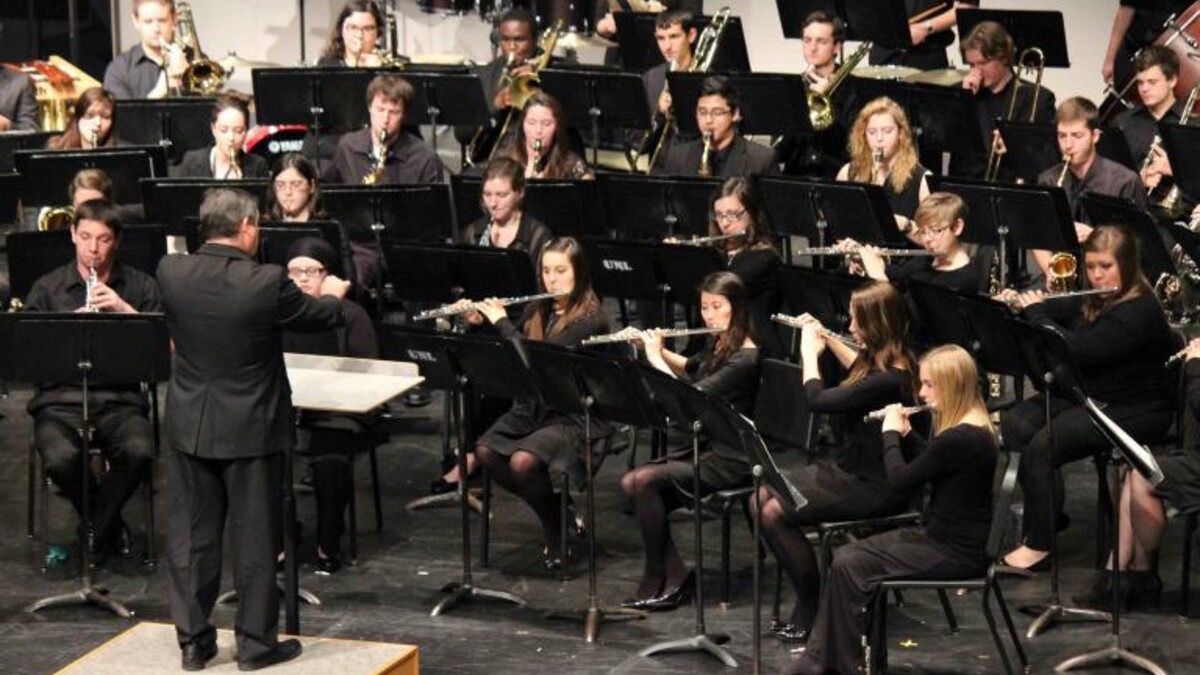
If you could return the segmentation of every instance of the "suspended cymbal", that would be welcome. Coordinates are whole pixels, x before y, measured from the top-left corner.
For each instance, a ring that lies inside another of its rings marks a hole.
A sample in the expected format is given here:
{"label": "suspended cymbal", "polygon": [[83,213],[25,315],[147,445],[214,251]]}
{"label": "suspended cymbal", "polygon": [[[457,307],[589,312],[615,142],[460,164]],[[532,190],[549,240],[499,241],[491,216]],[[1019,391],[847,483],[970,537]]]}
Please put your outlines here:
{"label": "suspended cymbal", "polygon": [[217,62],[227,70],[233,69],[246,71],[261,68],[276,68],[282,66],[280,64],[262,61],[254,61],[240,57],[234,52],[230,52],[224,57]]}
{"label": "suspended cymbal", "polygon": [[904,79],[908,82],[930,84],[947,87],[958,87],[962,85],[963,80],[969,71],[951,68],[946,69],[939,69],[919,72]]}
{"label": "suspended cymbal", "polygon": [[616,42],[609,40],[598,35],[588,35],[575,32],[569,32],[559,37],[557,45],[561,48],[568,51],[576,51],[583,47],[602,49],[613,48],[618,46]]}
{"label": "suspended cymbal", "polygon": [[852,72],[853,76],[862,78],[899,81],[904,80],[911,76],[921,73],[919,69],[905,66],[893,65],[868,65],[855,68]]}

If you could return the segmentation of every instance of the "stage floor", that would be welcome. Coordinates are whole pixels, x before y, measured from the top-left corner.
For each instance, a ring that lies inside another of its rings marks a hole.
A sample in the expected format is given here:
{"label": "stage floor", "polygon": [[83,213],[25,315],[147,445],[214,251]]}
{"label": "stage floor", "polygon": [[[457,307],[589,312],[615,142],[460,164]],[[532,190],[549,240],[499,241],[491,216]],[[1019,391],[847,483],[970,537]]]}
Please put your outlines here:
{"label": "stage floor", "polygon": [[[492,524],[492,566],[476,572],[477,585],[519,593],[529,601],[527,609],[488,603],[467,603],[435,619],[429,616],[444,583],[460,579],[459,513],[451,508],[408,513],[403,504],[423,494],[439,471],[441,398],[428,408],[402,410],[403,427],[379,453],[385,517],[383,532],[374,532],[366,461],[358,465],[360,552],[358,564],[328,578],[313,574],[314,505],[311,495],[300,494],[300,516],[305,525],[301,584],[318,595],[324,604],[301,608],[301,635],[417,645],[423,675],[492,675],[496,673],[674,673],[685,675],[750,671],[752,546],[744,521],[734,522],[733,601],[727,609],[717,606],[719,523],[711,520],[705,527],[708,630],[728,634],[738,670],[728,669],[710,657],[687,653],[642,659],[636,652],[647,645],[693,633],[693,614],[689,607],[640,621],[603,625],[598,644],[585,644],[580,624],[542,618],[546,610],[584,606],[588,584],[581,565],[575,578],[564,583],[540,567],[541,537],[532,513],[512,496],[498,492]],[[73,589],[75,550],[68,565],[43,574],[38,567],[42,546],[25,538],[27,447],[30,431],[26,391],[17,390],[0,405],[0,595],[0,671],[9,675],[55,672],[133,625],[95,608],[52,609],[32,616],[22,609],[33,600]],[[963,628],[959,635],[949,636],[935,595],[909,592],[906,606],[890,611],[889,646],[893,671],[920,673],[1002,673],[974,593],[952,598]],[[1161,608],[1124,619],[1125,644],[1174,673],[1200,672],[1200,632],[1178,620],[1181,525],[1169,526],[1161,567],[1166,587]],[[631,593],[641,572],[641,542],[617,484],[626,457],[618,455],[607,462],[598,477],[599,589],[605,604],[615,604]],[[1067,554],[1063,579],[1064,598],[1084,587],[1093,558],[1095,477],[1090,462],[1068,470],[1068,510],[1075,524],[1061,536]],[[145,571],[136,559],[109,561],[96,577],[135,612],[138,621],[168,622],[165,570]],[[1107,644],[1107,624],[1060,626],[1026,644],[1035,672],[1049,672],[1060,660]],[[1006,580],[1005,589],[1013,606],[1045,600],[1048,580]],[[51,498],[52,541],[69,545],[75,522],[62,498]],[[769,637],[763,639],[764,672],[777,672],[790,658],[789,650]],[[137,497],[125,512],[139,546],[145,523]],[[219,607],[214,616],[218,628],[231,629],[235,607]],[[675,529],[681,550],[691,551],[690,525]],[[159,467],[159,551],[165,520]],[[764,625],[769,621],[770,573],[766,573]],[[1030,618],[1017,615],[1022,630]],[[471,519],[477,535],[479,518]]]}

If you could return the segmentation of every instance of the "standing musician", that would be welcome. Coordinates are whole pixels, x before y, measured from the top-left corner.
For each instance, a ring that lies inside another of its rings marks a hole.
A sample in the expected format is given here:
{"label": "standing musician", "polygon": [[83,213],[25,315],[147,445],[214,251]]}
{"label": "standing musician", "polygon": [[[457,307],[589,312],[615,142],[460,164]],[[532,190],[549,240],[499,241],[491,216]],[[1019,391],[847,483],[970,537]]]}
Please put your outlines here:
{"label": "standing musician", "polygon": [[[787,674],[858,673],[864,639],[864,620],[881,581],[895,578],[916,579],[973,578],[987,570],[986,546],[992,519],[992,483],[998,452],[997,438],[978,388],[978,374],[973,358],[959,346],[949,345],[930,350],[920,361],[920,399],[933,407],[933,436],[928,442],[913,431],[909,411],[899,404],[889,405],[882,425],[884,466],[888,485],[893,492],[911,493],[929,484],[930,498],[922,525],[895,530],[853,542],[836,550],[807,647],[785,670]],[[871,635],[871,649],[886,649],[886,640]]]}
{"label": "standing musician", "polygon": [[408,81],[395,74],[379,74],[372,79],[365,93],[370,121],[366,128],[343,135],[338,142],[333,162],[326,166],[323,178],[327,183],[359,184],[366,179],[373,184],[397,184],[436,183],[444,181],[444,168],[436,155],[415,136],[403,131],[404,117],[415,96],[415,91]]}
{"label": "standing musician", "polygon": [[[512,408],[477,440],[476,456],[497,483],[526,502],[538,517],[546,540],[542,561],[546,569],[560,569],[569,552],[569,543],[560,541],[561,513],[550,474],[568,472],[574,485],[582,484],[583,477],[580,451],[594,451],[606,429],[593,425],[593,438],[586,440],[582,420],[545,408],[537,398],[514,401]],[[551,239],[540,251],[540,291],[567,293],[560,297],[535,301],[527,306],[518,327],[509,320],[506,310],[495,298],[485,300],[478,313],[468,313],[468,321],[474,324],[488,323],[504,338],[517,336],[564,346],[575,346],[588,337],[607,333],[611,322],[592,288],[582,246],[572,237]]]}
{"label": "standing musician", "polygon": [[[1094,229],[1083,244],[1087,287],[1118,289],[1111,294],[1090,296],[1063,318],[1051,314],[1056,308],[1044,304],[1045,294],[1038,290],[1021,293],[1006,291],[1000,295],[1022,309],[1030,322],[1053,327],[1060,326],[1089,396],[1107,405],[1105,412],[1115,423],[1140,440],[1149,444],[1166,432],[1172,421],[1174,386],[1163,364],[1178,345],[1162,309],[1140,267],[1140,247],[1134,233],[1125,227],[1101,226]],[[1024,497],[1023,543],[1004,558],[1006,564],[1026,570],[1042,563],[1050,553],[1051,536],[1050,527],[1051,508],[1062,514],[1063,494],[1058,467],[1111,449],[1111,443],[1094,426],[1083,409],[1064,398],[1052,397],[1053,440],[1047,428],[1045,394],[1039,394],[1002,413],[1001,426],[1006,449],[1021,454],[1020,479]],[[1059,516],[1059,528],[1066,524],[1065,516]]]}
{"label": "standing musician", "polygon": [[72,121],[63,133],[50,139],[47,143],[48,149],[91,149],[101,147],[113,147],[119,143],[113,132],[115,107],[115,99],[111,92],[98,87],[93,87],[83,92],[77,99],[73,107]]}
{"label": "standing musician", "polygon": [[37,131],[39,127],[39,110],[34,87],[32,80],[23,73],[0,66],[0,133],[12,131]]}
{"label": "standing musician", "polygon": [[[1146,193],[1137,174],[1120,164],[1099,155],[1095,149],[1102,132],[1098,125],[1098,109],[1089,99],[1074,96],[1060,104],[1056,113],[1057,144],[1061,154],[1069,158],[1069,171],[1061,162],[1039,174],[1038,185],[1060,185],[1065,190],[1075,225],[1076,234],[1080,242],[1084,241],[1092,230],[1089,217],[1082,207],[1082,195],[1086,192],[1130,199],[1144,209],[1147,201]],[[1049,281],[1048,265],[1053,252],[1035,249],[1031,252],[1038,266]]]}
{"label": "standing musician", "polygon": [[[697,29],[692,25],[693,13],[677,9],[663,11],[656,16],[654,35],[664,62],[649,69],[642,74],[648,105],[652,120],[652,129],[661,131],[663,126],[670,117],[672,100],[668,85],[667,74],[674,71],[685,72],[691,70],[694,60],[693,48],[697,39]],[[665,149],[678,140],[678,125],[671,125],[671,137],[660,141],[666,144]],[[642,152],[653,153],[655,149],[643,147]],[[657,134],[651,133],[648,139],[653,140]]]}
{"label": "standing musician", "polygon": [[913,47],[905,50],[892,49],[877,45],[872,48],[869,63],[879,65],[897,65],[929,70],[949,67],[946,50],[955,40],[953,30],[957,23],[957,8],[976,7],[979,3],[975,0],[905,0],[905,6],[909,17],[910,34]]}
{"label": "standing musician", "polygon": [[223,180],[237,180],[249,178],[264,178],[268,176],[269,168],[265,159],[257,155],[246,153],[243,148],[250,117],[248,100],[242,95],[228,92],[218,97],[212,110],[210,127],[215,142],[211,145],[186,152],[175,174],[182,177],[213,178]]}
{"label": "standing musician", "polygon": [[[750,415],[754,406],[759,378],[759,352],[750,318],[745,286],[735,273],[717,272],[707,276],[699,287],[701,311],[706,327],[724,329],[707,340],[702,351],[688,358],[664,348],[661,330],[643,332],[642,340],[648,362],[658,370],[693,384],[699,389],[724,400],[740,414]],[[687,602],[692,596],[698,581],[694,570],[689,569],[679,553],[671,533],[668,518],[670,512],[691,503],[691,496],[679,486],[692,486],[693,470],[690,447],[662,460],[654,460],[625,474],[621,479],[621,487],[633,502],[634,513],[645,545],[644,574],[632,597],[624,602],[624,606],[650,610],[671,610]],[[698,469],[701,489],[705,493],[747,485],[750,480],[750,465],[743,451],[705,439]]]}
{"label": "standing musician", "polygon": [[317,63],[317,67],[355,67],[370,68],[382,66],[382,58],[376,50],[376,44],[384,23],[383,14],[375,0],[348,0],[334,21],[335,30],[331,31],[329,41]]}
{"label": "standing musician", "polygon": [[180,89],[182,76],[188,65],[187,55],[182,47],[175,43],[176,16],[174,0],[132,0],[132,18],[140,38],[139,44],[119,55],[106,68],[103,83],[104,88],[120,99],[163,98]]}
{"label": "standing musician", "polygon": [[920,164],[910,124],[904,110],[893,100],[882,97],[869,102],[858,114],[850,134],[849,143],[850,161],[839,170],[836,179],[884,186],[900,232],[912,237],[913,218],[918,206],[929,194],[927,179],[929,171]]}
{"label": "standing musician", "polygon": [[[657,175],[697,175],[702,173],[704,161],[707,156],[709,175],[723,177],[777,173],[773,150],[747,140],[738,131],[736,125],[741,119],[738,93],[726,77],[719,75],[706,77],[702,83],[695,113],[698,127],[702,138],[674,144],[667,153],[665,160],[651,170]],[[708,139],[709,151],[705,153],[706,139]]]}
{"label": "standing musician", "polygon": [[532,260],[537,260],[539,252],[552,237],[550,230],[541,222],[523,210],[526,180],[522,166],[509,157],[500,157],[489,162],[483,173],[481,201],[485,214],[463,228],[459,239],[461,243],[497,248],[508,248],[528,252]]}
{"label": "standing musician", "polygon": [[[858,106],[852,75],[847,75],[830,99],[835,111],[833,126],[823,131],[814,131],[809,135],[786,139],[777,149],[777,156],[784,163],[784,173],[816,178],[832,178],[847,159],[847,137],[854,120],[854,111]],[[802,27],[804,57],[808,65],[804,75],[811,90],[824,94],[830,86],[830,79],[838,69],[837,59],[844,45],[845,25],[841,17],[819,10],[806,15]]]}
{"label": "standing musician", "polygon": [[[107,202],[98,199],[82,203],[76,209],[71,235],[76,254],[71,262],[44,275],[35,282],[25,302],[25,311],[73,312],[87,308],[102,312],[133,313],[162,311],[159,287],[151,276],[116,262],[122,225],[118,211]],[[92,386],[87,394],[94,434],[93,447],[99,449],[107,469],[98,479],[98,488],[87,492],[93,500],[91,529],[99,556],[110,553],[129,554],[130,536],[120,512],[149,470],[154,451],[153,430],[147,417],[148,403],[137,385],[123,386]],[[27,407],[34,420],[34,439],[47,473],[80,514],[84,513],[82,498],[83,480],[94,480],[90,470],[85,474],[80,458],[83,397],[81,387],[71,384],[40,385]]]}
{"label": "standing musician", "polygon": [[571,137],[563,121],[561,104],[552,96],[542,91],[535,91],[528,98],[520,118],[516,133],[499,152],[500,156],[508,157],[524,168],[524,174],[527,179],[570,180],[591,180],[595,177],[585,160],[572,149]]}
{"label": "standing musician", "polygon": [[[783,642],[806,642],[818,608],[820,579],[817,557],[802,528],[826,521],[886,516],[903,511],[908,504],[908,493],[890,488],[884,462],[883,445],[875,422],[864,421],[864,415],[892,402],[911,404],[915,388],[916,360],[910,347],[910,315],[907,303],[896,288],[884,282],[873,282],[854,291],[850,303],[850,335],[864,347],[859,352],[828,334],[818,320],[808,317],[802,332],[801,347],[804,387],[811,412],[841,415],[845,422],[845,445],[836,452],[836,461],[824,460],[789,471],[788,477],[809,501],[799,512],[789,512],[764,488],[750,504],[761,511],[763,535],[794,587],[797,599],[789,621],[773,631]],[[827,348],[849,373],[843,383],[829,388],[822,383],[820,359]]]}

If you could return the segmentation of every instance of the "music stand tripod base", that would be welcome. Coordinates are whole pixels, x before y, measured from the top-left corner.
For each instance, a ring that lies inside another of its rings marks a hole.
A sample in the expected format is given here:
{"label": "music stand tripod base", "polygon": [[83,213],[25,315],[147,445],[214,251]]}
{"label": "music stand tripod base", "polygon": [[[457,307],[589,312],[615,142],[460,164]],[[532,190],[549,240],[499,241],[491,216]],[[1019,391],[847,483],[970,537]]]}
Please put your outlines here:
{"label": "music stand tripod base", "polygon": [[92,586],[88,586],[73,592],[41,599],[27,606],[24,610],[29,613],[33,613],[43,609],[57,607],[83,604],[84,605],[90,604],[106,609],[124,619],[132,619],[134,614],[119,601],[109,596],[107,588]]}
{"label": "music stand tripod base", "polygon": [[1162,668],[1149,659],[1136,654],[1121,647],[1118,639],[1114,638],[1110,646],[1096,651],[1072,657],[1055,666],[1055,672],[1066,672],[1071,670],[1095,665],[1110,666],[1126,665],[1156,675],[1168,675],[1168,671]]}
{"label": "music stand tripod base", "polygon": [[[443,494],[429,495],[415,499],[407,503],[404,508],[410,512],[428,508],[447,506],[459,507],[459,498],[456,492],[448,492]],[[468,502],[471,510],[480,515],[484,513],[483,504],[479,497],[480,488],[472,488],[468,495]]]}
{"label": "music stand tripod base", "polygon": [[1107,623],[1113,621],[1110,612],[1064,606],[1060,604],[1050,604],[1043,606],[1033,606],[1021,608],[1021,612],[1029,614],[1037,613],[1036,617],[1031,623],[1026,634],[1027,638],[1032,639],[1058,622],[1103,622]]}
{"label": "music stand tripod base", "polygon": [[[300,586],[297,591],[297,597],[308,605],[319,606],[323,604],[319,597],[312,592]],[[230,590],[220,595],[217,599],[217,604],[232,604],[238,602],[238,595],[236,590]],[[286,593],[284,586],[277,586],[278,592],[282,595]]]}
{"label": "music stand tripod base", "polygon": [[646,611],[622,607],[605,607],[594,606],[579,610],[554,610],[545,613],[543,618],[580,621],[584,624],[584,634],[585,642],[590,643],[596,642],[600,625],[606,622],[646,619],[648,615]]}
{"label": "music stand tripod base", "polygon": [[447,594],[430,612],[431,617],[439,616],[463,601],[473,599],[492,600],[511,603],[521,607],[527,607],[527,601],[519,596],[509,592],[475,587],[471,582],[452,582],[443,587],[442,592]]}
{"label": "music stand tripod base", "polygon": [[729,636],[722,634],[703,634],[690,637],[662,642],[646,648],[638,652],[639,656],[646,657],[661,653],[683,651],[704,651],[721,660],[727,667],[736,668],[738,663],[721,645],[729,641]]}

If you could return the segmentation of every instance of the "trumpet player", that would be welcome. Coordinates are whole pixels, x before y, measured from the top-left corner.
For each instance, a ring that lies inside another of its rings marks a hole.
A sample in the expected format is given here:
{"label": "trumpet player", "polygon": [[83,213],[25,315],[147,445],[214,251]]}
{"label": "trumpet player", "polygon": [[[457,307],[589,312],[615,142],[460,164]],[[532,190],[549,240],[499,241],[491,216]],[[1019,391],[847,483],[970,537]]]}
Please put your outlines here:
{"label": "trumpet player", "polygon": [[696,119],[701,138],[692,141],[677,143],[667,152],[666,159],[653,169],[655,174],[698,176],[707,171],[708,175],[719,177],[742,176],[777,173],[777,167],[771,148],[747,140],[738,132],[737,124],[741,119],[738,92],[725,76],[713,75],[703,81],[695,111]]}
{"label": "trumpet player", "polygon": [[104,88],[120,99],[163,98],[180,89],[182,76],[187,67],[189,54],[175,42],[176,10],[174,0],[133,0],[132,5],[132,18],[139,35],[139,44],[119,55],[107,66],[103,82]]}
{"label": "trumpet player", "polygon": [[377,174],[371,182],[375,184],[400,184],[435,183],[444,181],[444,169],[439,159],[417,137],[403,131],[405,115],[415,96],[414,89],[408,81],[397,75],[386,73],[375,76],[368,85],[365,100],[369,116],[369,126],[343,135],[338,142],[333,162],[327,165],[322,180],[327,183],[361,184],[368,175]]}
{"label": "trumpet player", "polygon": [[376,50],[377,42],[384,24],[384,18],[378,4],[373,0],[348,0],[334,21],[335,30],[331,31],[329,42],[317,63],[318,67],[378,67],[382,65],[382,58]]}
{"label": "trumpet player", "polygon": [[259,156],[246,153],[243,148],[250,118],[249,103],[243,95],[227,92],[218,97],[212,109],[210,127],[213,138],[212,145],[186,152],[175,175],[184,177],[213,178],[223,180],[239,180],[249,178],[266,178],[270,174],[266,159]]}
{"label": "trumpet player", "polygon": [[[1135,83],[1140,104],[1117,115],[1113,125],[1124,136],[1133,157],[1140,167],[1148,163],[1147,155],[1152,153],[1157,156],[1166,154],[1160,148],[1156,148],[1154,140],[1158,133],[1157,127],[1159,122],[1179,124],[1183,113],[1182,102],[1175,96],[1174,89],[1177,85],[1180,65],[1178,56],[1171,50],[1157,44],[1142,49],[1132,63],[1136,71]],[[1142,171],[1143,182],[1147,184],[1148,171],[1158,167],[1151,166]],[[1162,173],[1156,170],[1150,175],[1155,179]],[[1148,189],[1155,186],[1147,185]]]}
{"label": "trumpet player", "polygon": [[919,203],[930,194],[927,179],[929,171],[920,164],[910,123],[904,110],[893,100],[882,97],[869,102],[858,114],[850,134],[849,143],[850,161],[839,170],[836,180],[884,185],[899,231],[912,238],[913,219]]}

